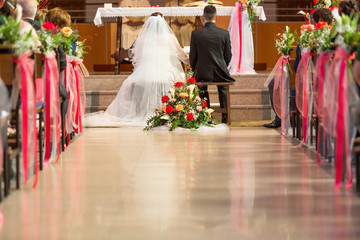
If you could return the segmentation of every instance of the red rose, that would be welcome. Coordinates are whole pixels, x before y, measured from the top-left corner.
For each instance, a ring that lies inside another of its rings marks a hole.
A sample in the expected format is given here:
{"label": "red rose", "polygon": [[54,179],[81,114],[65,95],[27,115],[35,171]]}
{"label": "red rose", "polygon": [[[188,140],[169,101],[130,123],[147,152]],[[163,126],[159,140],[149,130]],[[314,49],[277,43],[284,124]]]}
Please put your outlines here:
{"label": "red rose", "polygon": [[310,14],[311,16],[316,10],[315,9],[311,11]]}
{"label": "red rose", "polygon": [[167,106],[166,109],[166,113],[169,114],[173,112],[174,110],[175,109],[171,106]]}
{"label": "red rose", "polygon": [[196,83],[196,82],[195,78],[189,78],[187,81],[190,83]]}
{"label": "red rose", "polygon": [[187,113],[187,119],[188,121],[192,121],[193,119],[193,114],[191,113]]}
{"label": "red rose", "polygon": [[161,100],[162,100],[162,103],[165,103],[170,100],[168,96],[166,95],[164,96],[163,96]]}
{"label": "red rose", "polygon": [[321,21],[316,24],[316,28],[317,30],[322,29],[324,29],[326,27],[327,23],[328,22],[322,21]]}
{"label": "red rose", "polygon": [[313,4],[316,5],[318,0],[313,0]]}
{"label": "red rose", "polygon": [[49,22],[44,22],[46,23],[43,23],[42,27],[47,30],[49,31],[53,31],[55,29],[55,25],[53,23]]}
{"label": "red rose", "polygon": [[182,87],[183,86],[183,82],[176,82],[174,86],[177,87]]}
{"label": "red rose", "polygon": [[207,107],[207,102],[203,100],[201,100],[202,104],[202,107],[205,108]]}
{"label": "red rose", "polygon": [[335,6],[333,6],[329,9],[332,11],[337,10],[339,8]]}

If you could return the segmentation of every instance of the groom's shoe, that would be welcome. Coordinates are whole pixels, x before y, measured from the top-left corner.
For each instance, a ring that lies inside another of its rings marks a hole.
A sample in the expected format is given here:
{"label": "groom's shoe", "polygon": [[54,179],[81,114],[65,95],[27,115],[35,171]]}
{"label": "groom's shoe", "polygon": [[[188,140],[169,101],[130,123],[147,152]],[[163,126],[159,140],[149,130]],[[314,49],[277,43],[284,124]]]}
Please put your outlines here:
{"label": "groom's shoe", "polygon": [[223,114],[222,117],[222,123],[227,124],[228,123],[228,119],[227,114]]}
{"label": "groom's shoe", "polygon": [[281,121],[278,121],[274,120],[274,121],[268,124],[266,124],[262,125],[267,128],[277,128],[281,126]]}

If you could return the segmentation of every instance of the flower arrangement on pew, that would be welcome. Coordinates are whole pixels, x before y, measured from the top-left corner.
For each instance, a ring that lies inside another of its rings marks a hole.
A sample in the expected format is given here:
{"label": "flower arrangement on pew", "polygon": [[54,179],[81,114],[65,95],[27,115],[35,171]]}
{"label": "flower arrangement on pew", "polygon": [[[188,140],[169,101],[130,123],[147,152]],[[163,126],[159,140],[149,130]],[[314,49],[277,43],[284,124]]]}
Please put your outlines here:
{"label": "flower arrangement on pew", "polygon": [[[15,57],[13,61],[16,65],[14,75],[14,79],[12,85],[11,99],[17,100],[16,102],[12,102],[13,108],[21,98],[21,130],[17,133],[21,135],[23,170],[24,185],[27,183],[29,172],[29,167],[33,164],[37,166],[38,159],[36,116],[35,91],[33,75],[34,73],[34,60],[30,58],[33,52],[31,51],[36,49],[39,42],[37,37],[29,28],[30,25],[21,21],[21,10],[15,19],[11,16],[7,18],[2,15],[0,17],[2,24],[0,27],[0,38],[3,39],[4,44],[13,45]],[[37,184],[38,176],[38,168],[36,167],[35,170],[35,180],[33,186],[35,188]]]}
{"label": "flower arrangement on pew", "polygon": [[46,56],[52,53],[59,45],[61,40],[61,36],[58,32],[58,34],[54,34],[55,26],[52,22],[46,22],[42,24],[41,29],[37,32],[39,37],[39,39],[42,45],[41,50],[44,56]]}
{"label": "flower arrangement on pew", "polygon": [[336,36],[335,41],[337,46],[326,81],[325,99],[327,100],[324,105],[325,131],[336,140],[335,147],[335,187],[340,187],[344,178],[347,187],[351,187],[352,183],[351,151],[352,133],[354,125],[354,109],[360,104],[358,95],[356,91],[352,74],[352,53],[357,49],[355,47],[360,39],[360,34],[357,30],[357,23],[359,19],[358,15],[351,17],[344,15],[340,17],[336,8],[331,10],[335,21],[332,35]]}
{"label": "flower arrangement on pew", "polygon": [[39,40],[33,34],[32,36],[32,31],[26,33],[24,29],[20,27],[22,23],[20,20],[15,19],[11,16],[7,18],[2,15],[0,16],[2,24],[0,27],[0,39],[4,39],[4,44],[10,44],[14,45],[14,54],[17,58],[28,52],[32,50],[36,49],[36,42]]}
{"label": "flower arrangement on pew", "polygon": [[238,0],[239,4],[241,4],[241,7],[242,9],[247,11],[250,24],[251,25],[253,21],[253,20],[256,16],[255,8],[260,4],[264,2],[263,0]]}
{"label": "flower arrangement on pew", "polygon": [[314,33],[315,27],[314,25],[310,24],[305,24],[301,26],[300,36],[298,42],[301,49],[303,49],[307,48],[311,49],[314,47],[315,37]]}
{"label": "flower arrangement on pew", "polygon": [[60,31],[62,35],[61,41],[60,42],[62,47],[67,55],[71,56],[73,51],[73,45],[78,39],[78,35],[74,34],[74,31],[69,27],[65,27],[60,30]]}
{"label": "flower arrangement on pew", "polygon": [[169,89],[170,97],[166,95],[162,97],[162,102],[164,105],[159,109],[155,108],[155,115],[148,119],[147,126],[143,130],[149,130],[156,127],[163,126],[169,126],[171,132],[176,128],[180,127],[195,130],[202,126],[212,127],[218,123],[212,118],[211,114],[214,110],[207,107],[206,101],[197,96],[199,91],[195,84],[195,78],[191,78],[184,82],[179,81],[175,83],[173,88]]}
{"label": "flower arrangement on pew", "polygon": [[338,6],[341,1],[342,0],[313,0],[313,5],[314,3],[313,7],[316,9],[325,8],[329,8],[333,6]]}
{"label": "flower arrangement on pew", "polygon": [[289,27],[287,25],[285,31],[286,32],[277,34],[278,38],[279,39],[275,39],[275,44],[278,51],[282,55],[278,60],[275,66],[270,74],[267,79],[265,84],[266,88],[272,80],[274,80],[273,99],[275,113],[280,117],[281,121],[281,135],[286,136],[290,127],[289,112],[289,108],[287,99],[289,99],[289,72],[290,68],[289,64],[290,56],[290,50],[292,45],[295,41],[295,33],[291,32]]}
{"label": "flower arrangement on pew", "polygon": [[[325,85],[325,80],[327,77],[329,70],[333,53],[333,44],[332,40],[335,36],[331,26],[325,21],[321,21],[316,24],[314,36],[315,38],[315,44],[314,46],[317,50],[317,58],[313,80],[313,94],[314,114],[318,117],[319,121],[319,125],[317,131],[317,143],[316,147],[317,155],[317,162],[320,163],[322,162],[320,155],[321,151],[320,148],[324,152],[330,152],[328,145],[324,144],[326,143],[325,138],[329,142],[328,135],[325,133],[324,128],[325,121],[324,114],[324,109],[325,99],[324,95]],[[324,139],[321,142],[320,139]]]}
{"label": "flower arrangement on pew", "polygon": [[333,30],[332,36],[336,36],[335,43],[337,45],[342,47],[350,53],[351,52],[356,50],[357,48],[358,43],[360,39],[360,32],[357,31],[357,24],[359,19],[359,15],[357,15],[352,18],[344,14],[340,17],[334,13],[334,17],[336,21],[336,23]]}
{"label": "flower arrangement on pew", "polygon": [[280,38],[276,39],[275,40],[275,44],[279,54],[282,54],[283,56],[287,56],[289,55],[292,44],[295,42],[295,33],[293,33],[291,32],[289,27],[287,25],[285,31],[283,34],[279,33],[276,35]]}
{"label": "flower arrangement on pew", "polygon": [[327,22],[323,21],[321,21],[316,24],[315,29],[314,35],[315,43],[314,41],[315,46],[313,47],[317,48],[318,52],[324,52],[329,50],[333,47],[332,40],[335,37],[333,32],[332,31],[332,26],[328,25]]}

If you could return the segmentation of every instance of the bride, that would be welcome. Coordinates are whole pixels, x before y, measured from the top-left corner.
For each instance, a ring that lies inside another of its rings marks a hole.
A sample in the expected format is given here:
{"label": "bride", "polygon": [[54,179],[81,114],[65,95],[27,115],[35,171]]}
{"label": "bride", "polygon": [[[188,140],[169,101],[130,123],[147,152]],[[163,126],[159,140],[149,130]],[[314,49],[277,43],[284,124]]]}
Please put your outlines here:
{"label": "bride", "polygon": [[148,118],[154,114],[154,108],[158,108],[162,105],[161,101],[161,97],[168,94],[169,89],[173,86],[174,81],[182,81],[186,78],[180,61],[189,63],[188,56],[181,47],[171,29],[163,17],[161,13],[153,13],[144,24],[142,29],[130,52],[130,54],[133,59],[134,71],[123,83],[116,97],[105,112],[92,113],[85,116],[83,122],[85,126],[145,126]]}

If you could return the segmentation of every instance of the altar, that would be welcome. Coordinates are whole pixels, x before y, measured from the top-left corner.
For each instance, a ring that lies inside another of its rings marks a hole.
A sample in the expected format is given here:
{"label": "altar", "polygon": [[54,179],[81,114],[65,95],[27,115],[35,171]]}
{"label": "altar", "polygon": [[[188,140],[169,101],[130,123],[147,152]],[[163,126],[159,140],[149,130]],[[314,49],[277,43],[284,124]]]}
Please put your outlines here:
{"label": "altar", "polygon": [[[199,17],[203,15],[203,11],[204,7],[138,7],[134,8],[126,7],[120,7],[118,8],[98,8],[94,20],[94,24],[99,27],[106,23],[117,23],[116,48],[117,53],[115,55],[115,74],[120,74],[120,63],[119,59],[121,42],[122,21],[122,17],[140,17],[149,16],[155,12],[159,12],[166,16],[172,17],[191,16]],[[252,32],[249,20],[246,16],[247,12],[238,10],[238,4],[234,7],[228,6],[217,7],[217,16],[232,16],[235,20],[233,13],[240,14],[242,20],[238,23],[233,24],[231,28],[235,31],[230,31],[230,34],[240,34],[240,42],[232,42],[232,49],[241,49],[233,54],[232,64],[237,66],[243,65],[244,71],[236,66],[232,68],[237,70],[231,71],[231,66],[228,67],[232,74],[252,74],[256,73],[253,69],[254,61],[254,50]],[[263,7],[257,6],[255,9],[256,14],[260,20],[266,21],[266,18]],[[243,61],[249,65],[244,67]],[[242,54],[243,51],[247,54]],[[239,27],[240,22],[241,23],[240,28]],[[233,39],[239,39],[237,38],[232,38]],[[241,43],[246,43],[245,45]],[[238,29],[234,29],[234,27]]]}

